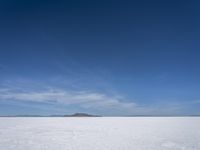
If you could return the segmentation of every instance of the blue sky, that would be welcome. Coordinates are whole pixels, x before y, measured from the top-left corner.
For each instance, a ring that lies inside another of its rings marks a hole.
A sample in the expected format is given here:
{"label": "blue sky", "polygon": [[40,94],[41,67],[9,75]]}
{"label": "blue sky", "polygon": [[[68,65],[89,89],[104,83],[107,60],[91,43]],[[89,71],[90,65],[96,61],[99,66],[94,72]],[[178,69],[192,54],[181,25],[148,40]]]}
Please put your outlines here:
{"label": "blue sky", "polygon": [[129,1],[125,0],[121,1],[116,0],[114,1],[69,1],[48,1],[42,0],[38,1],[8,0],[6,1],[2,0],[0,5],[0,115],[31,114],[39,114],[43,115],[54,114],[67,114],[77,112],[83,112],[106,115],[200,115],[200,66],[200,46],[199,42],[200,38],[200,2],[195,0],[189,1],[170,0],[166,1]]}

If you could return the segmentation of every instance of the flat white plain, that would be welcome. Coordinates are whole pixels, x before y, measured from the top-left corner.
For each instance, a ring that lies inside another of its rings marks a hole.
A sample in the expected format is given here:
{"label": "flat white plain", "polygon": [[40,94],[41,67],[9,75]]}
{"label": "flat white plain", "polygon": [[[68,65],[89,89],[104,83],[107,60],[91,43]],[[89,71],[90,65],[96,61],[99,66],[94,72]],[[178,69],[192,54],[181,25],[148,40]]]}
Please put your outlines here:
{"label": "flat white plain", "polygon": [[108,117],[86,118],[47,118],[27,118],[0,118],[0,150],[200,150],[200,117]]}

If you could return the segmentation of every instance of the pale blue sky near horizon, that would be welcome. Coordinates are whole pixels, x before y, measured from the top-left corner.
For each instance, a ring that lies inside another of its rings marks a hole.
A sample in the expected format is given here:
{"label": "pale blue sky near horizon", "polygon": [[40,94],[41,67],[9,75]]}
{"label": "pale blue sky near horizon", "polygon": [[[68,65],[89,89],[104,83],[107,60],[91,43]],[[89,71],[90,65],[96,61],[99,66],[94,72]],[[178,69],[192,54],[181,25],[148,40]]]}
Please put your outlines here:
{"label": "pale blue sky near horizon", "polygon": [[150,1],[136,1],[120,0],[114,1],[110,0],[106,1],[82,1],[78,0],[74,1],[48,1],[44,0],[38,1],[10,0],[6,1],[2,0],[0,6],[0,115],[33,114],[43,115],[54,114],[68,114],[76,112],[83,112],[95,114],[116,116],[114,115],[200,115],[200,58],[200,2],[196,0],[187,1],[183,0],[165,1],[160,1],[156,0]]}

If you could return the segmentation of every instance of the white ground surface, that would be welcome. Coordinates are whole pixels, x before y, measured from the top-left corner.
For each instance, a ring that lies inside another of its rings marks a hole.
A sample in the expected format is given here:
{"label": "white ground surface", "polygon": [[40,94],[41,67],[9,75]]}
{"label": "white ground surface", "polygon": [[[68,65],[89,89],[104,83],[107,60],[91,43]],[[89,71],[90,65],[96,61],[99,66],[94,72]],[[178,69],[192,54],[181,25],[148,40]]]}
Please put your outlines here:
{"label": "white ground surface", "polygon": [[196,117],[155,117],[136,117],[131,118],[109,117],[108,118],[100,117],[98,118],[0,118],[0,150],[200,150],[200,118]]}

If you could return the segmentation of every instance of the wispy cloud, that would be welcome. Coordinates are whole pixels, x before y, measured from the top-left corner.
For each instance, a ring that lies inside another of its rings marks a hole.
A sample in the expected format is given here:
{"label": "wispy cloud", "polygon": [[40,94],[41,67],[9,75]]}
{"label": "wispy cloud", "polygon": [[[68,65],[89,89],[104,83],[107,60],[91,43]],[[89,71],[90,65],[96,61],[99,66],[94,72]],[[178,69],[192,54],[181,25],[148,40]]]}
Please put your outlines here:
{"label": "wispy cloud", "polygon": [[[143,106],[139,103],[132,99],[128,99],[120,94],[116,92],[92,91],[88,90],[74,89],[70,89],[58,87],[50,86],[45,86],[45,84],[41,84],[37,85],[31,84],[32,82],[27,83],[21,80],[19,84],[7,83],[6,86],[0,86],[0,101],[13,101],[21,103],[19,104],[26,103],[27,108],[29,102],[34,102],[41,103],[43,108],[45,108],[44,104],[49,104],[59,110],[59,106],[62,106],[67,109],[74,108],[78,108],[75,110],[85,110],[88,112],[94,112],[98,114],[109,115],[165,115],[182,114],[187,105],[188,108],[190,105],[199,104],[199,101],[181,102],[180,101],[174,102],[168,102],[160,104],[158,103],[154,103],[147,105]],[[51,111],[54,113],[54,110]],[[50,107],[48,105],[46,107]]]}
{"label": "wispy cloud", "polygon": [[0,92],[0,99],[3,100],[8,100],[25,101],[29,101],[45,103],[55,103],[62,104],[68,106],[73,105],[81,107],[87,109],[95,109],[105,111],[116,112],[118,111],[131,112],[135,109],[137,109],[137,105],[136,104],[132,102],[128,102],[122,97],[116,96],[112,96],[105,94],[96,92],[84,91],[67,91],[59,89],[49,89],[38,92],[31,91],[33,92],[18,91],[7,89],[1,89]]}

